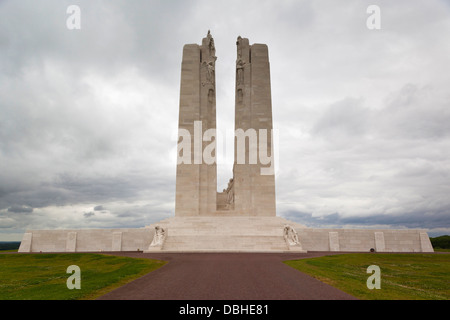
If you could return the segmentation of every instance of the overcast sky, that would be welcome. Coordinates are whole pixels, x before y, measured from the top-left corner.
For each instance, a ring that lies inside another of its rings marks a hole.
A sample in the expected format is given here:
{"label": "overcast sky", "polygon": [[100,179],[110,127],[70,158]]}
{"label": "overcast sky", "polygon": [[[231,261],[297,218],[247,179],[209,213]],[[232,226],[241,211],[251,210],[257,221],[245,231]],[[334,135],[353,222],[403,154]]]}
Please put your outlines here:
{"label": "overcast sky", "polygon": [[[431,236],[450,233],[450,1],[438,0],[370,1],[353,0],[295,1],[214,1],[122,1],[0,0],[0,240],[20,240],[27,229],[142,227],[174,215],[177,130],[182,50],[185,43],[200,43],[210,29],[216,44],[217,121],[219,132],[234,129],[235,45],[237,36],[248,37],[251,43],[266,43],[269,48],[274,126],[279,132],[276,184],[278,215],[311,227],[382,228],[426,228]],[[232,164],[221,157],[218,167],[218,189],[222,191],[231,175]],[[78,5],[81,11],[81,29],[67,29],[68,5]],[[381,29],[368,29],[368,5],[378,5],[381,10]]]}

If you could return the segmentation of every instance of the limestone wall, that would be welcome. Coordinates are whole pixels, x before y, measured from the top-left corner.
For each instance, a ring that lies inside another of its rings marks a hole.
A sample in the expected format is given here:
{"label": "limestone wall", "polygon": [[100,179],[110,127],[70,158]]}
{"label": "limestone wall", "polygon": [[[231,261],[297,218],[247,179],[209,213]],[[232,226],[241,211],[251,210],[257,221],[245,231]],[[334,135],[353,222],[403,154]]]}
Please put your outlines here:
{"label": "limestone wall", "polygon": [[338,251],[361,252],[370,252],[371,248],[378,252],[434,252],[428,236],[425,230],[391,230],[387,229],[383,230],[379,229],[321,229],[299,228],[295,230],[297,231],[303,249],[309,251]]}
{"label": "limestone wall", "polygon": [[[370,252],[371,248],[378,252],[434,252],[430,240],[425,230],[339,229],[327,229],[295,228],[303,250],[310,251],[362,252]],[[19,251],[23,253],[30,252],[106,252],[148,250],[154,235],[154,228],[142,228],[140,229],[96,229],[74,230],[41,230],[27,231],[24,235]],[[238,232],[244,236],[254,235],[251,230],[255,232],[262,227],[254,225],[252,229],[249,225]],[[177,235],[175,226],[169,226],[169,234]],[[282,228],[267,225],[266,227],[275,231],[280,230],[280,240]],[[235,232],[241,227],[242,221],[236,221],[237,226],[231,229]],[[219,221],[224,232],[222,220],[213,218],[210,222]],[[262,229],[264,236],[269,236],[269,231]],[[182,230],[193,232],[191,226]],[[211,229],[209,233],[217,234]],[[218,241],[224,241],[229,239],[218,239]]]}
{"label": "limestone wall", "polygon": [[147,250],[153,238],[154,233],[154,229],[141,228],[143,229],[95,229],[73,230],[39,230],[27,231],[24,236],[18,252],[97,252],[128,251]]}

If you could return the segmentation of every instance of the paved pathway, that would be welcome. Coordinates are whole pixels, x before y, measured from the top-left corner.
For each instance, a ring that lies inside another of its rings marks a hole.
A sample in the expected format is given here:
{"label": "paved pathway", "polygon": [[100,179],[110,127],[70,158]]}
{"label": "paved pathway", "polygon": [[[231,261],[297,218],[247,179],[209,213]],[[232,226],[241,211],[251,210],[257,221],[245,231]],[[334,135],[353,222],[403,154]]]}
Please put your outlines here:
{"label": "paved pathway", "polygon": [[167,265],[105,295],[99,300],[350,300],[355,298],[333,287],[323,283],[282,263],[282,261],[324,255],[328,253],[289,254],[263,253],[178,253],[174,254],[164,253],[151,254],[135,253],[120,253],[126,256],[157,259],[169,261]]}

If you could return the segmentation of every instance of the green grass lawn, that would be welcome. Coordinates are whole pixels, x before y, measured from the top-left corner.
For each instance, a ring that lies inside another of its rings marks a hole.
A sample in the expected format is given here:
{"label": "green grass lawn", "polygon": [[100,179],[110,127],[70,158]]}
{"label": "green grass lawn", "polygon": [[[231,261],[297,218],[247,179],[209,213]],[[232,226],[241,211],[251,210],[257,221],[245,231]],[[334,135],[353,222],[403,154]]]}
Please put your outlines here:
{"label": "green grass lawn", "polygon": [[[371,300],[450,300],[450,254],[345,254],[291,261],[285,261],[286,264],[354,296],[360,299]],[[367,268],[372,265],[380,266],[381,276],[381,289],[375,289],[371,290],[367,288],[367,280],[372,274],[367,274]]]}
{"label": "green grass lawn", "polygon": [[[156,260],[131,258],[98,254],[0,254],[0,300],[76,300],[93,299],[133,280],[164,265],[166,262]],[[67,268],[72,265],[77,265],[81,271],[81,289],[69,290],[66,285],[67,279],[73,274],[67,273]]]}

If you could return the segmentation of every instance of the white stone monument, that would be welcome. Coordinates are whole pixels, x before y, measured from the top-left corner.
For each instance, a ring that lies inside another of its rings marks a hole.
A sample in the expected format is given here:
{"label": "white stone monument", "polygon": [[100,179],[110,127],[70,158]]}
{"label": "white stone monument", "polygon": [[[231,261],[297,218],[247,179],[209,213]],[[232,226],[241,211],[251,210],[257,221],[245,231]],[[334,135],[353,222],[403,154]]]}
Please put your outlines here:
{"label": "white stone monument", "polygon": [[238,36],[237,43],[235,109],[235,139],[233,172],[227,188],[223,192],[217,193],[217,171],[215,159],[216,99],[215,65],[217,60],[214,39],[209,31],[201,45],[193,44],[185,45],[183,50],[179,114],[179,134],[175,213],[174,217],[140,229],[57,230],[26,231],[19,252],[96,252],[100,251],[191,252],[302,252],[310,251],[389,252],[434,252],[426,230],[314,229],[277,217],[273,155],[272,130],[272,111],[269,57],[267,44],[250,44],[248,39]]}

